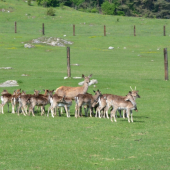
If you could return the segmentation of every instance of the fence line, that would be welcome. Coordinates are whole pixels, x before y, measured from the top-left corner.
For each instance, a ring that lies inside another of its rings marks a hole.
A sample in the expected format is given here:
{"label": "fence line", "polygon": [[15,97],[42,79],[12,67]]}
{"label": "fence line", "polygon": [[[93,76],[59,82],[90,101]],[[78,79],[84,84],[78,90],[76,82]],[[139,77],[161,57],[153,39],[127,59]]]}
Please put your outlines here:
{"label": "fence line", "polygon": [[[165,24],[163,27],[163,35],[161,30],[162,30],[160,25],[156,27],[155,25],[143,25],[145,26],[137,25],[133,25],[135,26],[129,25],[123,25],[125,26],[119,25],[108,25],[107,28],[107,32],[106,30],[106,26],[105,24],[103,29],[101,25],[83,24],[77,24],[76,27],[76,35],[91,36],[140,36],[166,36],[169,34],[170,37],[170,30],[166,30]],[[54,23],[50,24],[46,24],[46,35],[50,33],[51,34],[53,34],[57,32],[57,36],[59,34],[67,35],[71,35],[75,36],[75,24],[70,26],[73,28],[72,30],[68,24],[57,24]],[[38,28],[38,24],[34,23],[28,24],[17,23],[15,20],[15,33],[20,34],[20,33],[25,34],[29,34],[28,29],[30,32],[30,34],[36,34],[41,33],[39,34],[45,35],[45,29],[44,24],[43,22],[42,29],[39,26]],[[7,22],[0,25],[0,33],[10,33],[14,32],[11,29],[10,23]],[[104,35],[102,33],[104,30]]]}

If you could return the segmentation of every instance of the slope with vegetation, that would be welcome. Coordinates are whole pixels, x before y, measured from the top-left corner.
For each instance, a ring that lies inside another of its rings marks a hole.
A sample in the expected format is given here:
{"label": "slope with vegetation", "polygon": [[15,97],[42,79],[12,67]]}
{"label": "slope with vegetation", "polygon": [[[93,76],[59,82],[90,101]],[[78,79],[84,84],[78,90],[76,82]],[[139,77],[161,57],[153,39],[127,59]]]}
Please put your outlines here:
{"label": "slope with vegetation", "polygon": [[101,13],[109,15],[114,15],[133,16],[142,16],[152,18],[164,18],[169,19],[170,17],[170,10],[169,12],[170,6],[170,1],[168,0],[118,0],[70,0],[36,0],[39,6],[40,5],[41,5],[45,7],[53,6],[53,7],[66,5],[70,7],[74,7],[74,8],[84,12]]}

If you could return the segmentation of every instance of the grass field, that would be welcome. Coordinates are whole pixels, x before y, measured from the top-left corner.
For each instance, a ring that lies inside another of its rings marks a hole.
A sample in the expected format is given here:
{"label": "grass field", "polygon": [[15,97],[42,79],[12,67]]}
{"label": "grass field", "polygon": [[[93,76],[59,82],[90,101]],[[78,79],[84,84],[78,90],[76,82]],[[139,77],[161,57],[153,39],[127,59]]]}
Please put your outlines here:
{"label": "grass field", "polygon": [[[71,118],[66,118],[66,114],[54,118],[42,116],[37,112],[35,117],[12,114],[7,112],[7,106],[4,107],[5,114],[0,114],[0,169],[80,169],[156,169],[170,169],[170,144],[169,132],[170,134],[169,111],[170,94],[169,96],[170,82],[164,80],[164,65],[163,48],[170,49],[170,20],[125,17],[109,16],[79,12],[66,7],[64,9],[56,8],[56,16],[50,17],[45,14],[47,9],[37,6],[33,0],[33,6],[28,6],[26,2],[21,0],[6,0],[6,2],[0,1],[0,67],[11,67],[14,69],[8,70],[0,69],[0,83],[9,80],[17,80],[20,88],[28,93],[33,93],[34,89],[40,90],[45,89],[55,89],[62,85],[69,86],[77,86],[81,80],[69,79],[63,80],[67,76],[66,47],[56,47],[40,44],[35,45],[35,48],[28,49],[24,48],[24,44],[31,42],[31,40],[42,36],[42,23],[45,23],[45,37],[58,37],[74,42],[70,45],[71,57],[71,64],[77,63],[81,66],[71,66],[71,73],[72,77],[77,76],[93,74],[92,79],[97,79],[98,83],[96,87],[90,86],[88,92],[93,94],[93,90],[99,89],[103,94],[108,93],[120,95],[126,95],[130,89],[136,86],[141,98],[137,100],[138,112],[134,112],[134,123],[128,123],[127,119],[117,118],[117,123],[113,123],[107,119],[92,118],[86,117],[76,119],[74,116],[74,104],[71,108]],[[107,36],[103,37],[103,26],[106,25]],[[14,33],[14,22],[17,21],[17,34]],[[5,88],[12,93],[17,87]],[[76,27],[76,36],[73,36],[73,23]],[[136,25],[136,37],[133,36],[133,26]],[[166,25],[166,36],[163,36],[163,26]],[[108,46],[113,46],[114,50],[108,50]],[[27,73],[30,76],[24,77],[20,76]],[[11,12],[2,12],[2,9],[9,10]],[[4,89],[0,87],[0,92]]]}

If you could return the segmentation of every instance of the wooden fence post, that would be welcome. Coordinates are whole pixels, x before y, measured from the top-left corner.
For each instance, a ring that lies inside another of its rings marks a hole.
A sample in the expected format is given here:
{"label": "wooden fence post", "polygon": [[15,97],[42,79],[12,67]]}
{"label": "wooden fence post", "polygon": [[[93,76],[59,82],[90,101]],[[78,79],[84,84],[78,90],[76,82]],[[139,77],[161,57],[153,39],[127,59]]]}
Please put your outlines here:
{"label": "wooden fence post", "polygon": [[45,35],[44,28],[44,22],[42,25],[42,34]]}
{"label": "wooden fence post", "polygon": [[17,33],[17,22],[15,20],[15,33]]}
{"label": "wooden fence post", "polygon": [[134,36],[136,36],[136,29],[134,24]]}
{"label": "wooden fence post", "polygon": [[166,36],[165,25],[164,26],[164,36]]}
{"label": "wooden fence post", "polygon": [[168,80],[168,59],[167,48],[164,48],[164,60],[165,74],[165,80]]}
{"label": "wooden fence post", "polygon": [[71,73],[70,60],[70,47],[67,47],[67,76],[70,77],[71,77]]}
{"label": "wooden fence post", "polygon": [[73,36],[75,36],[75,25],[73,25]]}
{"label": "wooden fence post", "polygon": [[106,26],[104,24],[104,36],[106,36]]}

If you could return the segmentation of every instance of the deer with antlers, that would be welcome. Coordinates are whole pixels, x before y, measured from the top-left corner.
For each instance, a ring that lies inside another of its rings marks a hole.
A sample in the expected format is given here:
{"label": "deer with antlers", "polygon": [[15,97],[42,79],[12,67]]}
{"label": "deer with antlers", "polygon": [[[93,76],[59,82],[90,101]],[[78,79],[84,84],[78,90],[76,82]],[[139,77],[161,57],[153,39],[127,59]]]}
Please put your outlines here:
{"label": "deer with antlers", "polygon": [[[131,91],[130,91],[132,98],[133,96],[133,98],[135,102],[137,98],[140,98],[140,95],[137,93],[140,91],[136,90],[136,86],[135,85],[135,89],[134,91],[130,85],[130,87]],[[123,110],[123,117],[125,120],[125,116],[126,110]],[[132,118],[132,109],[130,112]]]}
{"label": "deer with antlers", "polygon": [[[114,121],[116,122],[115,114],[118,109],[121,110],[126,110],[129,124],[130,122],[129,115],[131,110],[137,110],[137,106],[135,101],[131,94],[131,92],[129,92],[125,97],[114,95],[109,95],[106,100],[107,106],[105,107],[112,106],[113,108],[113,110],[111,112],[111,120],[113,123],[112,117],[114,117]],[[131,114],[131,122],[133,122],[133,118]]]}

